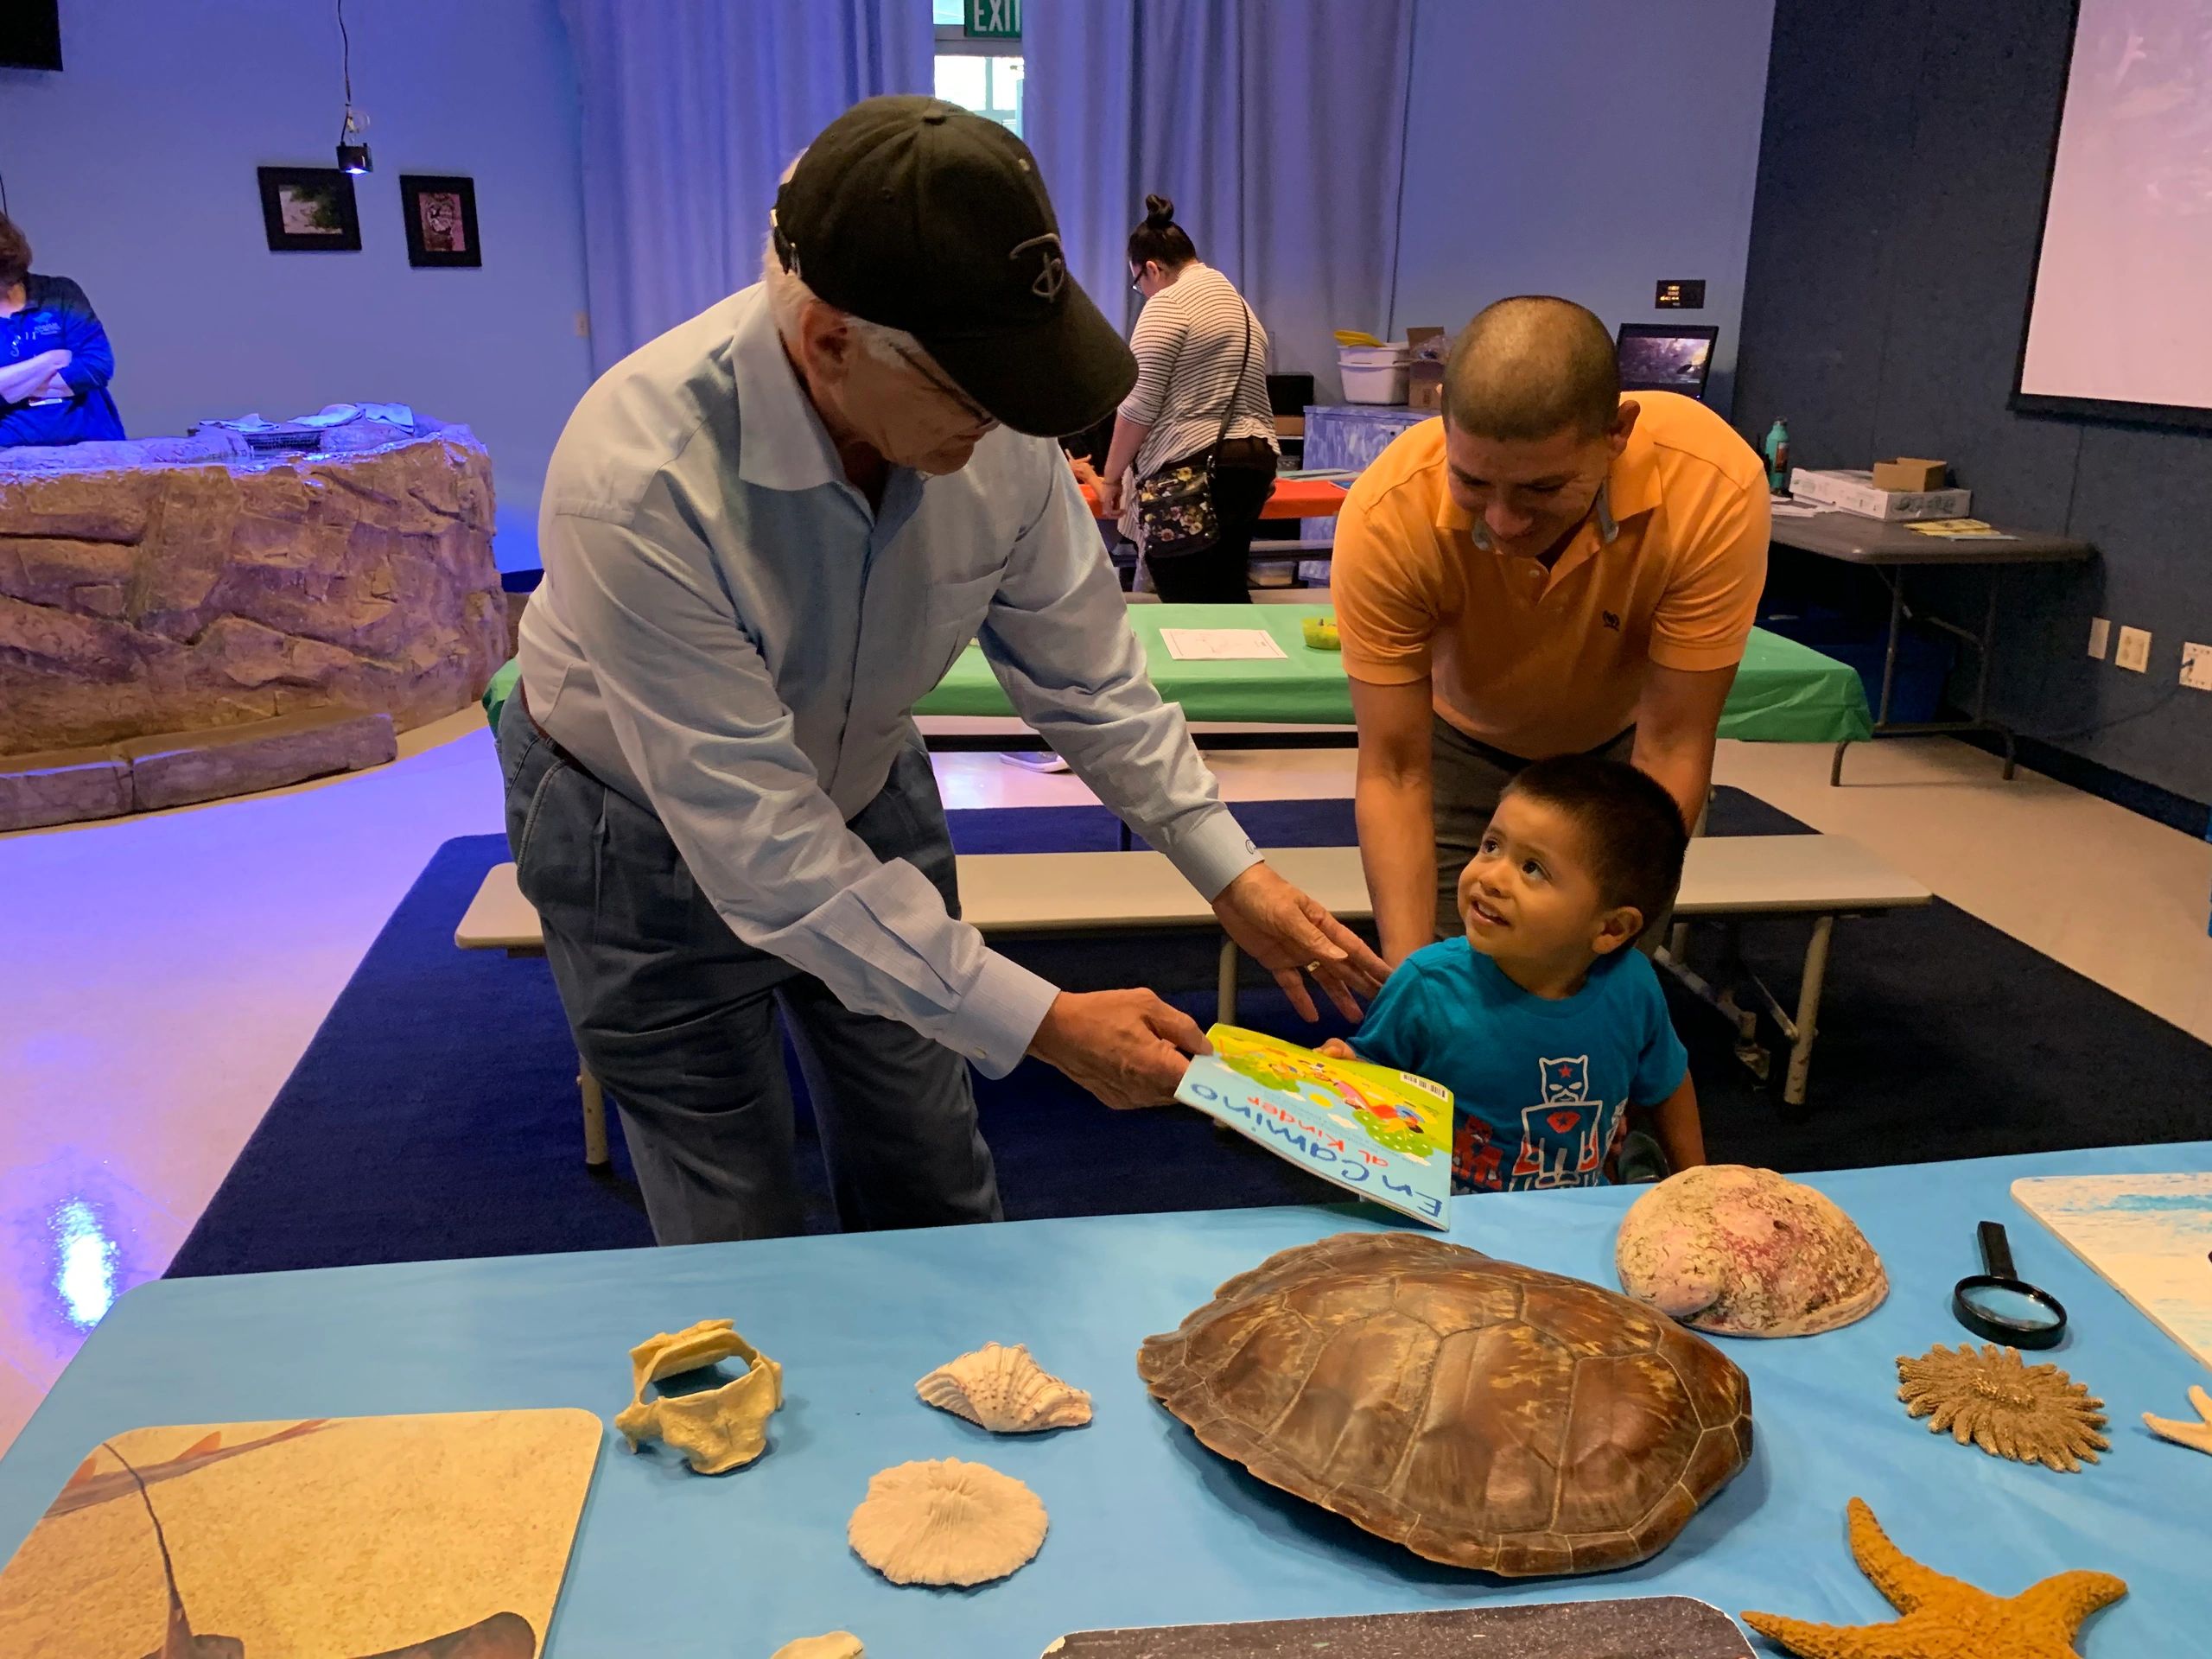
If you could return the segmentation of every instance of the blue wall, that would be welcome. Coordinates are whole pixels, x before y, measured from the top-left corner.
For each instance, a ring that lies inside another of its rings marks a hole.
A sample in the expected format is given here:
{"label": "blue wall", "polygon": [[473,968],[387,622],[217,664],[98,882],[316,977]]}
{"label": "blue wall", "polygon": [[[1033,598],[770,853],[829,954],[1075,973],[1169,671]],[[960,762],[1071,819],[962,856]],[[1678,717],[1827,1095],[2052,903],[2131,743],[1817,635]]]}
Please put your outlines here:
{"label": "blue wall", "polygon": [[[2071,0],[1779,0],[1775,22],[1737,404],[1744,427],[1785,414],[1801,464],[1853,467],[1898,453],[1947,458],[1980,517],[2073,534],[2097,546],[2097,563],[2007,578],[1996,711],[2025,734],[2075,757],[2199,803],[2212,799],[2212,696],[2177,685],[2181,643],[2212,640],[2212,435],[2016,416],[2007,407],[2037,245],[2051,130],[2066,82]],[[2153,631],[2149,673],[2135,674],[2085,655],[2092,615]]]}
{"label": "blue wall", "polygon": [[[359,0],[348,9],[356,102],[369,113],[376,172],[355,181],[365,248],[356,254],[270,253],[264,237],[254,168],[262,164],[330,166],[342,107],[338,31],[328,0],[63,0],[65,73],[0,72],[0,162],[12,212],[34,242],[39,268],[80,281],[108,326],[119,359],[114,391],[133,435],[181,431],[194,420],[250,411],[280,419],[339,401],[391,399],[474,428],[494,459],[503,567],[535,566],[535,516],[545,466],[565,416],[588,382],[576,105],[566,37],[553,0]],[[408,266],[397,181],[402,172],[461,174],[476,179],[484,268],[417,270]]]}
{"label": "blue wall", "polygon": [[[1587,305],[1611,323],[1669,318],[1718,325],[1721,332],[1709,400],[1727,410],[1752,208],[1773,0],[1420,0],[1416,17],[1393,332],[1423,324],[1454,328],[1489,302],[1517,293],[1557,293]],[[1653,285],[1662,278],[1706,279],[1707,304],[1701,313],[1652,311]]]}

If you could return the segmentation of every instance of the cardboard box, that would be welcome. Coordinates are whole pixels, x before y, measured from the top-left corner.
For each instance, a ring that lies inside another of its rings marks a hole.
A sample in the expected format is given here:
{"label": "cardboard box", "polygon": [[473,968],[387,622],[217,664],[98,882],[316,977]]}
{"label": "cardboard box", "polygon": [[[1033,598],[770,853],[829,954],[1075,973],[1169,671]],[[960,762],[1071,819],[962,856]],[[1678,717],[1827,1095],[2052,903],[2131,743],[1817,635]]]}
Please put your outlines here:
{"label": "cardboard box", "polygon": [[1444,328],[1426,327],[1408,328],[1407,341],[1409,353],[1408,406],[1418,410],[1441,410],[1444,365],[1451,346],[1451,337]]}
{"label": "cardboard box", "polygon": [[1792,497],[1816,506],[1845,511],[1877,519],[1896,522],[1965,517],[1971,512],[1971,492],[1964,489],[1941,489],[1913,492],[1885,491],[1875,486],[1871,470],[1819,470],[1796,468],[1790,474],[1789,486]]}
{"label": "cardboard box", "polygon": [[1872,479],[1875,487],[1886,491],[1918,493],[1942,490],[1948,484],[1948,466],[1944,461],[1901,457],[1896,461],[1877,462],[1872,469]]}

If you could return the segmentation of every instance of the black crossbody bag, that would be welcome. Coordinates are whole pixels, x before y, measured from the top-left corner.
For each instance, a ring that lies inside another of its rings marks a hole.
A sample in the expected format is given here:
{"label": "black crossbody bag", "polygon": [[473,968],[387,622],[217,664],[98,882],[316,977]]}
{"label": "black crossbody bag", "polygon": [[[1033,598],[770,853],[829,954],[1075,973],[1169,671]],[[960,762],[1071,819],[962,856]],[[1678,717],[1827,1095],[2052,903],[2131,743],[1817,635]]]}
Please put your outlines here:
{"label": "black crossbody bag", "polygon": [[1249,305],[1239,298],[1244,308],[1245,331],[1243,353],[1214,442],[1203,454],[1161,470],[1137,482],[1137,513],[1146,558],[1171,557],[1204,551],[1219,541],[1220,524],[1212,490],[1217,454],[1227,436],[1249,359],[1253,319]]}

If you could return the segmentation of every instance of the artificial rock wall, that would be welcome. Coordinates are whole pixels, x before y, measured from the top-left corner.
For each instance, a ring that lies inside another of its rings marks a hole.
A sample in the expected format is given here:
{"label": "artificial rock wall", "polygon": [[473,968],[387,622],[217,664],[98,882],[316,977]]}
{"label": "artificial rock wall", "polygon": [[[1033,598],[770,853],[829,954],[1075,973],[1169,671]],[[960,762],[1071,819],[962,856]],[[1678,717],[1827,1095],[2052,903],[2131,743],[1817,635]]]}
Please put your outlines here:
{"label": "artificial rock wall", "polygon": [[506,653],[506,614],[493,556],[490,460],[474,441],[451,432],[360,452],[187,463],[73,465],[66,449],[0,454],[0,757],[226,727],[322,709],[388,715],[403,731],[461,709],[477,697]]}

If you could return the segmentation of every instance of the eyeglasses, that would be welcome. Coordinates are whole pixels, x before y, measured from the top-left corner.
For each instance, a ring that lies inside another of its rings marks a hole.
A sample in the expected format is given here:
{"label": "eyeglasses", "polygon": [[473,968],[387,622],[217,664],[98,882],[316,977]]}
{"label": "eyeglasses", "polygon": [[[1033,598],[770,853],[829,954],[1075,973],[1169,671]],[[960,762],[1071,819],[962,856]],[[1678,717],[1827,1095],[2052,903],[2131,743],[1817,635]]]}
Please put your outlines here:
{"label": "eyeglasses", "polygon": [[1144,292],[1142,283],[1144,279],[1141,274],[1132,278],[1129,284],[1130,291],[1142,296]]}
{"label": "eyeglasses", "polygon": [[930,385],[950,401],[979,426],[995,426],[997,418],[983,409],[957,387],[933,372],[925,363],[894,343],[891,346],[893,352]]}

